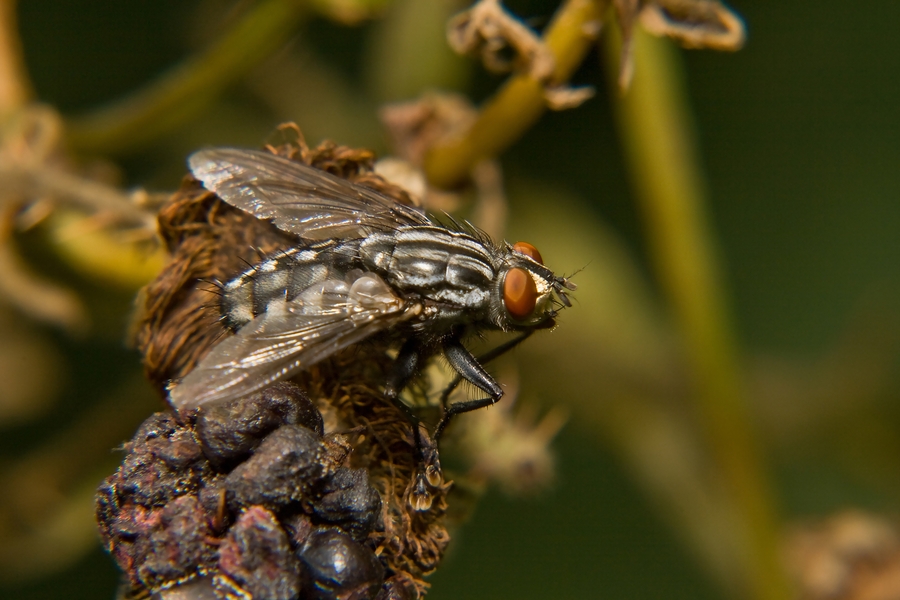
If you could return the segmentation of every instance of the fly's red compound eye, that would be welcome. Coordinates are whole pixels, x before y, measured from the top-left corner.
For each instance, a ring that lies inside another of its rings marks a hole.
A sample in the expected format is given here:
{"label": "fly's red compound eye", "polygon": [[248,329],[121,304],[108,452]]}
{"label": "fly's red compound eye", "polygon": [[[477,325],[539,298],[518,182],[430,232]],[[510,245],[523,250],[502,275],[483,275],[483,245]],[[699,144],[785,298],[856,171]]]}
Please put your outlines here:
{"label": "fly's red compound eye", "polygon": [[507,272],[503,286],[503,298],[506,309],[513,318],[519,320],[524,320],[532,314],[535,308],[538,295],[536,285],[532,276],[525,269],[513,268]]}
{"label": "fly's red compound eye", "polygon": [[539,264],[543,264],[542,256],[538,250],[532,245],[526,242],[520,242],[513,244],[513,251],[526,255]]}

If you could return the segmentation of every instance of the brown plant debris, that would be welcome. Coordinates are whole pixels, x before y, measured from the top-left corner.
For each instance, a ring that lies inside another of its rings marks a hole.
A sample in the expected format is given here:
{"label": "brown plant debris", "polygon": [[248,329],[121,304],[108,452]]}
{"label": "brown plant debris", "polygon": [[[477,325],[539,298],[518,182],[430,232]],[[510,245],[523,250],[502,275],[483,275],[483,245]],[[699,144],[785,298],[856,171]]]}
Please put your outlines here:
{"label": "brown plant debris", "polygon": [[797,525],[788,537],[786,545],[786,559],[789,572],[794,580],[801,600],[893,600],[900,597],[900,526],[893,520],[855,510],[846,510],[817,522]]}
{"label": "brown plant debris", "polygon": [[[97,516],[103,541],[123,570],[132,589],[162,590],[204,577],[211,584],[215,597],[288,599],[297,598],[372,598],[381,591],[386,580],[385,567],[376,554],[380,537],[375,530],[384,530],[381,498],[364,469],[347,467],[351,446],[342,434],[321,435],[322,419],[309,398],[297,386],[284,382],[205,414],[194,414],[183,425],[170,413],[158,413],[147,419],[129,445],[122,466],[102,484],[97,496]],[[392,578],[394,582],[410,579],[404,574]]]}
{"label": "brown plant debris", "polygon": [[[439,189],[429,185],[421,168],[430,149],[466,132],[476,120],[477,111],[465,97],[456,94],[428,92],[416,100],[389,104],[381,109],[379,116],[389,135],[395,154],[401,158],[382,159],[376,167],[378,172],[394,182],[403,182],[404,186],[415,191],[414,195],[432,212],[455,212],[462,204],[462,193]],[[495,239],[503,238],[508,209],[500,163],[494,159],[484,159],[471,169],[470,178],[476,192],[477,198],[471,221]],[[566,88],[569,93],[577,93],[576,89]],[[565,90],[553,88],[563,94]],[[549,88],[547,94],[553,93]]]}
{"label": "brown plant debris", "polygon": [[578,107],[586,101],[595,95],[595,89],[589,86],[583,86],[574,88],[567,86],[553,86],[545,88],[544,97],[549,108],[553,110],[565,110]]}
{"label": "brown plant debris", "polygon": [[670,37],[686,48],[697,49],[708,49],[720,51],[738,51],[743,45],[747,36],[743,22],[739,16],[721,3],[709,0],[658,0],[646,4],[640,14],[641,24],[653,35]]}
{"label": "brown plant debris", "polygon": [[393,148],[395,155],[419,167],[423,164],[427,153],[431,148],[451,138],[464,134],[477,120],[477,110],[466,97],[459,94],[428,92],[415,100],[388,104],[380,109],[379,118],[386,129]]}
{"label": "brown plant debris", "polygon": [[[525,25],[517,18],[504,9],[499,0],[480,0],[469,9],[453,17],[448,24],[447,35],[450,46],[459,54],[479,55],[485,67],[492,72],[501,73],[517,70],[525,72],[538,81],[547,81],[552,75],[556,63],[552,53],[541,41],[538,35]],[[512,51],[513,56],[505,56],[506,51]]]}
{"label": "brown plant debris", "polygon": [[492,480],[507,494],[519,496],[534,494],[549,487],[555,476],[554,456],[548,450],[549,444],[566,423],[567,417],[562,409],[555,408],[539,419],[533,407],[524,407],[511,416],[515,403],[508,402],[497,409],[467,420],[457,444],[472,465],[466,475],[469,480],[482,484]]}
{"label": "brown plant debris", "polygon": [[[287,545],[316,583],[300,583],[308,589],[337,585],[326,572],[328,552],[360,557],[361,579],[349,583],[370,591],[373,580],[384,597],[403,597],[409,581],[418,594],[428,587],[421,578],[436,568],[450,539],[443,523],[449,483],[435,489],[431,510],[415,512],[408,501],[416,465],[411,427],[399,410],[383,400],[381,388],[391,361],[383,345],[367,341],[333,357],[292,379],[316,408],[312,411],[281,403],[276,410],[264,399],[228,408],[229,416],[216,424],[202,421],[175,423],[163,415],[168,438],[201,439],[201,453],[188,460],[202,475],[174,486],[176,496],[193,495],[199,500],[184,510],[202,511],[211,528],[183,573],[135,579],[128,552],[119,560],[136,585],[159,588],[212,574],[213,578],[194,585],[212,587],[219,593],[233,583],[245,591],[255,586],[251,559],[240,554],[223,567],[222,543],[229,549],[264,545],[254,540],[272,538],[276,549],[284,546],[278,527],[287,532]],[[162,395],[170,382],[183,377],[226,332],[220,320],[213,282],[226,282],[263,257],[294,246],[297,241],[268,224],[225,204],[189,176],[159,214],[159,229],[171,258],[157,279],[143,289],[134,331],[136,345],[143,354],[146,374]],[[295,125],[282,127],[283,141],[267,150],[378,190],[404,203],[411,203],[409,194],[372,173],[373,153],[327,143],[309,149]],[[139,502],[116,492],[116,505],[135,504],[134,523],[159,522],[170,498]],[[361,477],[379,500],[376,518],[344,518],[348,505],[360,506]],[[270,462],[296,443],[305,449],[287,471]],[[293,559],[273,555],[270,572],[287,572]],[[252,531],[240,534],[215,528],[224,523],[231,527],[244,522]],[[110,492],[100,491],[100,515],[108,514]],[[345,536],[337,541],[318,531],[327,526]],[[128,450],[134,455],[144,443],[139,434]],[[271,482],[286,478],[292,482],[283,488]],[[117,541],[110,541],[110,549],[117,557]],[[325,570],[317,580],[315,563]],[[333,504],[322,507],[323,498],[331,498]],[[125,539],[114,532],[108,540]],[[335,590],[321,597],[339,597]],[[377,566],[365,556],[377,556]],[[252,509],[255,516],[240,520]],[[347,539],[360,547],[346,547]],[[225,489],[223,501],[215,494]],[[210,542],[220,550],[202,546]]]}
{"label": "brown plant debris", "polygon": [[545,99],[550,110],[562,110],[576,107],[594,95],[591,87],[572,88],[560,82],[552,82],[557,62],[552,52],[536,33],[515,16],[505,10],[499,0],[479,0],[470,8],[453,17],[448,23],[447,30],[448,43],[455,52],[465,55],[479,56],[486,69],[494,73],[517,72],[524,73],[545,86]]}
{"label": "brown plant debris", "polygon": [[638,21],[652,35],[670,37],[684,47],[692,49],[709,49],[721,51],[738,51],[746,40],[746,30],[740,17],[723,4],[715,0],[612,0],[622,34],[623,40],[619,84],[622,89],[628,89],[634,69],[631,48],[633,29]]}

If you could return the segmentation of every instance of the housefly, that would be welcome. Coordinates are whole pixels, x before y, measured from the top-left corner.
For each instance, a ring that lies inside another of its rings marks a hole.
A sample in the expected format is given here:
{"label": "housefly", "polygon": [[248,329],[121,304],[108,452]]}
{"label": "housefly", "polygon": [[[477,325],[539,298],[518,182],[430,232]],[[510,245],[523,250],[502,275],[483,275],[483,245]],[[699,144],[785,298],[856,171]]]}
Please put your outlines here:
{"label": "housefly", "polygon": [[[223,320],[234,333],[218,343],[182,381],[170,389],[170,401],[177,410],[205,407],[242,397],[298,372],[378,333],[397,341],[400,349],[383,394],[407,415],[413,425],[419,462],[411,503],[421,511],[431,505],[427,485],[439,485],[441,478],[436,442],[452,416],[493,404],[503,396],[503,389],[461,342],[469,334],[489,329],[521,333],[500,349],[507,349],[537,329],[552,327],[559,308],[571,305],[566,292],[576,286],[545,267],[538,249],[524,242],[495,244],[485,233],[466,223],[442,222],[378,192],[306,165],[265,152],[222,148],[198,151],[188,159],[193,176],[225,202],[298,238],[296,246],[263,261],[222,285],[220,306]],[[446,404],[432,441],[423,433],[413,412],[398,396],[428,357],[440,352],[460,376],[488,395],[484,398]]]}

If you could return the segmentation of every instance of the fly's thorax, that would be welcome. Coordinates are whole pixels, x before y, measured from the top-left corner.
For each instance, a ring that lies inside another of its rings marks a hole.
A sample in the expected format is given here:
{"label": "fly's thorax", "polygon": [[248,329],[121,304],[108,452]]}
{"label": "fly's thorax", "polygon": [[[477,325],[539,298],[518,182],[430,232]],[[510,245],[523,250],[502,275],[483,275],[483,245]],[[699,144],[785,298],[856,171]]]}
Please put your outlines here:
{"label": "fly's thorax", "polygon": [[412,293],[447,307],[448,314],[468,314],[470,320],[477,320],[489,310],[493,283],[496,277],[496,251],[491,245],[466,234],[439,227],[424,226],[400,228],[394,232],[374,234],[366,238],[360,245],[360,258],[365,266],[381,274],[390,284],[403,293]]}
{"label": "fly's thorax", "polygon": [[342,278],[348,271],[358,265],[358,241],[332,241],[305,247],[292,248],[262,261],[246,270],[223,286],[220,302],[221,313],[225,325],[235,331],[266,310],[274,302],[292,301],[312,286],[325,280]]}

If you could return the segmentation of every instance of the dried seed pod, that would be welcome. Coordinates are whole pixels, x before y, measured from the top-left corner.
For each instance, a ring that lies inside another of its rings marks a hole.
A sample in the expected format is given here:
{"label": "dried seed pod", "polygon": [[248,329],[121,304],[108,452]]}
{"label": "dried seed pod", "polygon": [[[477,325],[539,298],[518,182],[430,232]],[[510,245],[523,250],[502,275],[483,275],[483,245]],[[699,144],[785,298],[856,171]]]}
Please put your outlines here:
{"label": "dried seed pod", "polygon": [[225,469],[247,458],[270,432],[285,424],[301,425],[321,435],[325,432],[322,416],[308,397],[298,386],[284,381],[248,396],[204,410],[197,416],[196,429],[197,437],[207,458],[219,469]]}
{"label": "dried seed pod", "polygon": [[[159,591],[152,596],[152,600],[220,600],[220,596],[217,594],[210,577],[199,577]],[[118,595],[118,600],[132,600],[132,596],[129,596],[126,589],[126,593]]]}
{"label": "dried seed pod", "polygon": [[395,576],[386,580],[375,600],[416,600],[419,596],[416,586],[404,577]]}
{"label": "dried seed pod", "polygon": [[171,414],[159,413],[150,417],[139,429],[132,441],[125,446],[128,453],[119,469],[100,486],[96,498],[96,513],[99,529],[108,549],[134,585],[155,587],[195,575],[197,571],[214,562],[215,548],[208,545],[210,513],[196,495],[206,485],[215,485],[219,477],[205,459],[189,428],[179,425]]}
{"label": "dried seed pod", "polygon": [[327,524],[337,525],[359,542],[363,541],[376,524],[381,514],[381,499],[377,492],[369,483],[368,473],[363,469],[339,468],[331,477],[324,481],[320,490],[321,495],[311,506],[312,515],[318,520]]}
{"label": "dried seed pod", "polygon": [[343,532],[333,529],[319,529],[311,533],[299,551],[300,558],[306,567],[310,585],[309,597],[319,600],[354,599],[371,599],[377,595],[384,581],[384,568],[371,550],[359,544]]}
{"label": "dried seed pod", "polygon": [[126,447],[129,452],[118,472],[118,484],[116,493],[137,503],[148,505],[161,505],[179,495],[196,491],[204,480],[211,475],[211,470],[190,430],[179,425],[173,415],[166,413],[157,413],[143,423],[133,439]]}
{"label": "dried seed pod", "polygon": [[[149,417],[126,448],[128,453],[118,471],[102,484],[97,495],[97,517],[104,541],[136,590],[146,590],[161,598],[331,598],[370,598],[382,588],[385,568],[375,556],[367,534],[384,525],[381,519],[382,500],[365,470],[344,467],[352,448],[340,434],[325,436],[295,423],[270,428],[281,419],[297,420],[305,396],[293,385],[281,384],[236,408],[240,418],[232,429],[234,439],[250,456],[225,474],[213,468],[195,437],[207,445],[193,423],[181,423],[165,412]],[[206,432],[228,430],[224,421],[209,420]],[[321,416],[316,419],[306,410],[302,420],[320,429]],[[246,440],[258,437],[257,448],[247,450]],[[328,524],[327,531],[315,524]]]}
{"label": "dried seed pod", "polygon": [[262,505],[278,510],[310,496],[310,488],[324,476],[326,467],[322,464],[326,454],[320,437],[308,429],[295,425],[284,425],[267,436],[249,459],[239,465],[225,478],[224,488],[227,492],[229,508],[236,512],[241,506]]}
{"label": "dried seed pod", "polygon": [[293,547],[299,548],[316,528],[309,516],[303,513],[295,513],[293,514],[284,516],[281,521],[290,538]]}
{"label": "dried seed pod", "polygon": [[201,506],[197,497],[188,495],[179,497],[158,511],[159,520],[144,539],[139,539],[138,546],[142,551],[138,556],[140,563],[137,569],[137,576],[143,584],[152,589],[162,587],[171,582],[191,578],[211,567],[215,561],[216,547],[210,543],[211,532],[207,524],[207,515]]}
{"label": "dried seed pod", "polygon": [[299,560],[290,545],[288,537],[273,513],[259,506],[255,506],[247,509],[230,529],[219,547],[218,573],[214,579],[216,590],[223,596],[232,595],[239,598],[243,594],[252,598],[264,598],[274,600],[289,600],[299,597],[301,583]]}

